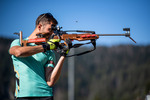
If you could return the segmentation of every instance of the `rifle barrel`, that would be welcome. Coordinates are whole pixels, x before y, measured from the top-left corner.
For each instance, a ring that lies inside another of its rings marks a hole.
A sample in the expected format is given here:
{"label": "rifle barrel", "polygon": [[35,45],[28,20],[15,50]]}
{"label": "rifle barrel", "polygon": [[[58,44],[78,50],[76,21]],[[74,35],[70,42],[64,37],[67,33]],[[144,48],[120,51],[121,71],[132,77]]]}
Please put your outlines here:
{"label": "rifle barrel", "polygon": [[128,37],[135,43],[137,42],[132,38],[130,37],[130,33],[126,33],[124,34],[96,34],[99,36],[124,36]]}
{"label": "rifle barrel", "polygon": [[103,36],[130,36],[130,34],[98,34],[96,35]]}

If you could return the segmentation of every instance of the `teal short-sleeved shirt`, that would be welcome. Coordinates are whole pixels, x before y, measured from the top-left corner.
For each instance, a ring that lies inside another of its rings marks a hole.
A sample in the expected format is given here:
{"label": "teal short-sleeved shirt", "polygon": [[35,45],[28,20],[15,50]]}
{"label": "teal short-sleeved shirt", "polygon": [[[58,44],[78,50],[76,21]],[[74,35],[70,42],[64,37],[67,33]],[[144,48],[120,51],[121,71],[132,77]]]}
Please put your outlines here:
{"label": "teal short-sleeved shirt", "polygon": [[[40,97],[49,96],[53,96],[53,88],[47,85],[45,77],[45,74],[44,67],[54,67],[54,64],[52,63],[46,63],[49,62],[54,62],[55,64],[55,55],[53,51],[51,50],[48,51],[44,53],[43,52],[35,54],[31,56],[25,57],[16,57],[13,55],[11,56],[12,58],[13,63],[15,72],[16,72],[17,81],[16,82],[16,91],[15,96],[18,97]],[[16,46],[20,46],[19,41],[19,39],[17,39],[12,42],[10,47]],[[31,43],[30,46],[35,46],[35,44]]]}

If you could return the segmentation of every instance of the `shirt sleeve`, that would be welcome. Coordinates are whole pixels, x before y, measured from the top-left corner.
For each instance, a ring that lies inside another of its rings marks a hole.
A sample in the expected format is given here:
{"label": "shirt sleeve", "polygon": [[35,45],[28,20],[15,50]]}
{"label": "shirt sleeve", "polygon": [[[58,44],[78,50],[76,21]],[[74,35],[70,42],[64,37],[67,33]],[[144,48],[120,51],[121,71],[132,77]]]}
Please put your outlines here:
{"label": "shirt sleeve", "polygon": [[9,53],[10,48],[14,46],[21,46],[19,40],[20,39],[16,39],[13,41],[12,42],[8,51]]}
{"label": "shirt sleeve", "polygon": [[46,67],[53,67],[54,69],[56,62],[56,60],[55,55],[53,51],[50,51],[48,56],[48,60],[45,66]]}

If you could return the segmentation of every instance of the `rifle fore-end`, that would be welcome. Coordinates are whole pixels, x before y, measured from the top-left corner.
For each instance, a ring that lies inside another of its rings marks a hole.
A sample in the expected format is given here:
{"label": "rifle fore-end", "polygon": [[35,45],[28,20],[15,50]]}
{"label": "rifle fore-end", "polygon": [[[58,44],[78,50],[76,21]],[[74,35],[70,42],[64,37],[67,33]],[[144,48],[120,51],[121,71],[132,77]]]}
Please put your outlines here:
{"label": "rifle fore-end", "polygon": [[[100,37],[96,34],[93,34],[87,33],[85,34],[64,34],[60,36],[61,40],[65,40],[67,39],[80,41],[90,40],[97,39]],[[59,39],[59,37],[58,36],[54,36],[54,39]]]}

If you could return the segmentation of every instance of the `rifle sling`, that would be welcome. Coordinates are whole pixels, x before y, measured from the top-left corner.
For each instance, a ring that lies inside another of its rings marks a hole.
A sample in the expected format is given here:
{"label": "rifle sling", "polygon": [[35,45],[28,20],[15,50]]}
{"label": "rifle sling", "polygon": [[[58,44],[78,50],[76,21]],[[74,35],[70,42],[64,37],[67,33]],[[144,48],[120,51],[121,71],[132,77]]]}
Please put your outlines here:
{"label": "rifle sling", "polygon": [[94,48],[90,50],[89,50],[76,54],[65,56],[67,57],[78,56],[86,54],[91,52],[95,50],[96,48],[96,40],[94,39],[95,40],[90,40],[92,41],[87,43],[81,44],[75,44],[71,47],[73,48],[77,48],[84,45],[92,43],[92,44]]}

